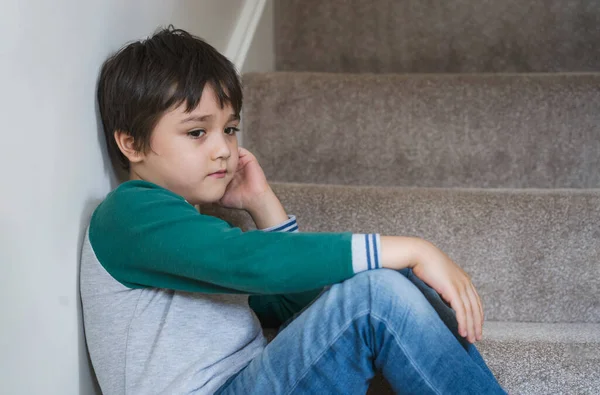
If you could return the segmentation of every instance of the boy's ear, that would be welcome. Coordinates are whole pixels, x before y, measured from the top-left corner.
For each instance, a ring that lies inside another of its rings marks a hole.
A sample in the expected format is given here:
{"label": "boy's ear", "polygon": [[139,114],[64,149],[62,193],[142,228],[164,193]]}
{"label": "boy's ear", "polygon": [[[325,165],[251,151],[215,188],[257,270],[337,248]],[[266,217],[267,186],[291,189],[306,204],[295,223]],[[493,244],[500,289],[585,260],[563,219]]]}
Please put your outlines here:
{"label": "boy's ear", "polygon": [[114,136],[116,143],[120,150],[123,154],[128,159],[130,163],[137,163],[142,161],[144,157],[143,153],[136,150],[134,144],[134,138],[125,132],[118,130],[114,132]]}

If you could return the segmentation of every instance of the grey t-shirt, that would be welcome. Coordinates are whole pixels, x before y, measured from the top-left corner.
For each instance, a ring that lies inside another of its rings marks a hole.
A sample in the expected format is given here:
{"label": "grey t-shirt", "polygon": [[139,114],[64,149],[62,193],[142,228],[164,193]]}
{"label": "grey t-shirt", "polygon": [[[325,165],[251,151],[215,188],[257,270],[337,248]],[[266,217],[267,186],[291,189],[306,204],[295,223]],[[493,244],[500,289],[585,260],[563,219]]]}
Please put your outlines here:
{"label": "grey t-shirt", "polygon": [[259,321],[248,305],[248,295],[188,293],[156,288],[131,289],[116,281],[103,267],[97,259],[86,234],[82,252],[80,284],[86,340],[95,371],[104,394],[212,394],[232,375],[240,370],[262,351],[266,344]]}

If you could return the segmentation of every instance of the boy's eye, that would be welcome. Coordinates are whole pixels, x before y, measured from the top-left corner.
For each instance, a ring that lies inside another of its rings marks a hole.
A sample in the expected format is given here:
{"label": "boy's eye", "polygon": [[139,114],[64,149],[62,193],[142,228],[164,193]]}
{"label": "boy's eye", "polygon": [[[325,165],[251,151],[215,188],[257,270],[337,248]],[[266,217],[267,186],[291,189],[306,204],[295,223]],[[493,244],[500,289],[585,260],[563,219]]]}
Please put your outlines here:
{"label": "boy's eye", "polygon": [[204,130],[200,129],[196,130],[193,130],[189,132],[188,131],[188,136],[192,137],[193,138],[198,138],[202,136],[206,133]]}
{"label": "boy's eye", "polygon": [[229,135],[235,135],[238,131],[239,133],[239,128],[235,127],[229,127],[225,129],[225,133]]}

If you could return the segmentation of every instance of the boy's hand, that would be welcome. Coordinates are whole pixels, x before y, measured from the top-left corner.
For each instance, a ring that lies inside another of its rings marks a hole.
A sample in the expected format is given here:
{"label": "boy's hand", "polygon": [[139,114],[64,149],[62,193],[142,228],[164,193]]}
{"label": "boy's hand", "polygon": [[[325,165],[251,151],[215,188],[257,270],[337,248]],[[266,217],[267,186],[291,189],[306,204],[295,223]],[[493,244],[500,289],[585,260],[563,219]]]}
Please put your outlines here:
{"label": "boy's hand", "polygon": [[450,304],[451,308],[456,312],[456,316],[459,327],[459,334],[473,344],[476,340],[481,340],[484,315],[480,298],[468,274],[464,271],[445,254],[431,243],[419,238],[405,237],[383,236],[381,240],[382,246],[382,267],[398,270],[408,267],[412,268],[413,273],[440,294],[443,300]]}
{"label": "boy's hand", "polygon": [[481,300],[471,280],[470,276],[444,253],[431,243],[425,242],[431,246],[424,250],[424,255],[412,269],[414,274],[438,292],[441,296],[452,308],[456,312],[456,316],[459,327],[459,334],[472,343],[481,339],[484,316]]}
{"label": "boy's hand", "polygon": [[237,168],[232,180],[228,186],[223,197],[217,202],[224,207],[238,209],[243,209],[249,212],[253,219],[258,229],[264,229],[282,223],[288,219],[285,210],[269,185],[263,171],[254,155],[244,148],[239,148],[239,159]]}
{"label": "boy's hand", "polygon": [[239,158],[238,165],[232,180],[228,186],[223,197],[219,200],[219,204],[224,207],[238,209],[248,209],[262,196],[271,190],[263,171],[254,155],[247,150],[239,147]]}

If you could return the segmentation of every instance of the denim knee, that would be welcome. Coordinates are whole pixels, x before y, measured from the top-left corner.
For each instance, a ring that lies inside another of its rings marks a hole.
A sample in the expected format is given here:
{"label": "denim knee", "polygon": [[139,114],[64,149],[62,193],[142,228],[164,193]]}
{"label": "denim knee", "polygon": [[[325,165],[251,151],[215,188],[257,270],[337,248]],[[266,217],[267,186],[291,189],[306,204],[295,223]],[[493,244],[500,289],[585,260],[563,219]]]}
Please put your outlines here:
{"label": "denim knee", "polygon": [[369,303],[370,311],[373,313],[386,316],[390,314],[397,314],[403,311],[413,316],[425,317],[436,314],[435,311],[423,294],[406,276],[396,271],[388,269],[379,269],[363,272],[358,274],[348,281],[352,289],[351,295],[356,299],[366,298]]}

